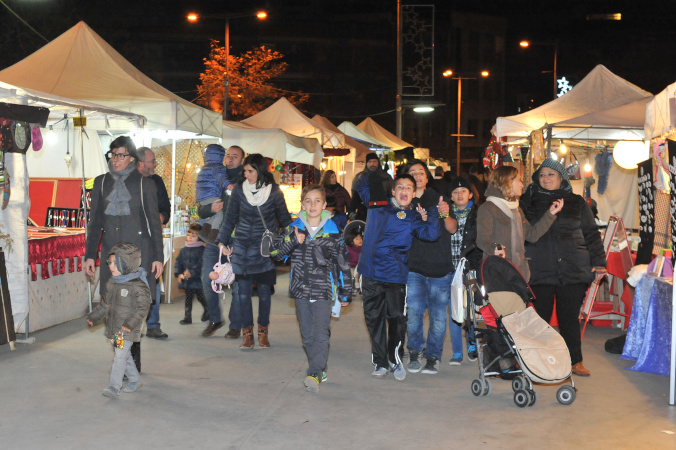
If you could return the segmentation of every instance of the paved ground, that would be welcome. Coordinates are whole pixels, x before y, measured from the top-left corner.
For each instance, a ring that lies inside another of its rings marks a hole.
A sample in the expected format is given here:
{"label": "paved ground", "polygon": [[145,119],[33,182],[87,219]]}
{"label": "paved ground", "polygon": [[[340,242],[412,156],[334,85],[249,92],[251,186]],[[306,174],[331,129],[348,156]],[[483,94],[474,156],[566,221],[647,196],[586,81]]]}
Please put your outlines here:
{"label": "paved ground", "polygon": [[137,393],[123,394],[116,401],[102,397],[101,390],[107,385],[112,353],[101,326],[88,330],[82,318],[32,334],[37,339],[33,345],[20,344],[14,353],[6,346],[0,347],[0,400],[4,411],[0,419],[0,440],[3,448],[200,448],[232,449],[357,448],[524,448],[659,448],[676,449],[676,408],[668,406],[668,378],[624,370],[631,364],[603,351],[604,341],[621,333],[615,329],[589,327],[582,343],[586,366],[593,372],[592,378],[575,378],[579,392],[572,406],[561,406],[555,399],[556,386],[537,385],[538,401],[533,407],[522,409],[515,406],[510,382],[495,380],[489,397],[473,397],[469,385],[479,372],[475,362],[449,367],[447,350],[438,375],[410,374],[404,382],[396,382],[390,373],[383,381],[371,378],[370,348],[360,300],[355,302],[332,326],[329,378],[316,395],[306,391],[302,384],[306,367],[292,301],[287,298],[283,275],[273,300],[270,334],[272,349],[239,352],[239,342],[223,339],[226,328],[211,338],[200,337],[204,324],[178,325],[184,311],[182,302],[161,305],[162,328],[171,336],[165,341],[142,339],[143,386]]}

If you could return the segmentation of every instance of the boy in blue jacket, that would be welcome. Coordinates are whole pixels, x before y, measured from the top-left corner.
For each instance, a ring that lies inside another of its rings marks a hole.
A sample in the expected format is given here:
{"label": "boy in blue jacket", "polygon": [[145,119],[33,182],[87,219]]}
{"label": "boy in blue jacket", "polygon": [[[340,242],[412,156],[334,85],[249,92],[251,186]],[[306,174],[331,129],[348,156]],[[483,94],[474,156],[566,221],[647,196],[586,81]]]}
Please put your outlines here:
{"label": "boy in blue jacket", "polygon": [[326,194],[322,185],[307,185],[302,191],[301,202],[303,211],[299,213],[298,218],[287,227],[283,241],[272,244],[271,256],[276,259],[284,259],[288,254],[292,257],[289,287],[289,296],[295,299],[296,311],[303,343],[309,365],[304,384],[309,392],[318,392],[320,382],[326,381],[327,360],[329,347],[330,325],[333,304],[339,302],[342,307],[347,306],[351,299],[352,286],[349,259],[341,233],[331,218],[331,213],[324,210],[326,206]]}
{"label": "boy in blue jacket", "polygon": [[383,190],[378,183],[371,182],[370,175],[361,177],[357,185],[359,196],[368,208],[368,212],[358,270],[362,277],[361,285],[365,320],[369,331],[372,345],[372,359],[375,366],[372,376],[379,378],[385,377],[391,368],[396,380],[403,381],[407,375],[402,363],[403,347],[406,330],[405,308],[406,304],[406,283],[408,275],[408,262],[407,257],[413,236],[423,241],[435,241],[439,236],[439,221],[427,221],[427,217],[438,214],[437,207],[431,207],[427,212],[419,206],[417,210],[411,209],[411,202],[415,196],[416,184],[414,179],[409,175],[400,176],[395,180],[391,198],[387,199],[377,189]]}

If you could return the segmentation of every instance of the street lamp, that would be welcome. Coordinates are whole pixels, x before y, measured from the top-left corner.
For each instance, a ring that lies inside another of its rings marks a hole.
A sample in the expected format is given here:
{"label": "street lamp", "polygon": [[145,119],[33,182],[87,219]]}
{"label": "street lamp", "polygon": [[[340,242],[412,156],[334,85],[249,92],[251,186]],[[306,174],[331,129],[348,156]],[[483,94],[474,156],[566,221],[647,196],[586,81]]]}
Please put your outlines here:
{"label": "street lamp", "polygon": [[263,20],[267,18],[267,13],[264,11],[258,11],[254,13],[253,12],[240,14],[224,14],[202,15],[192,12],[187,15],[187,20],[193,23],[198,21],[202,18],[211,19],[218,19],[225,20],[225,36],[224,45],[225,53],[224,76],[224,88],[223,111],[222,115],[224,120],[227,120],[228,95],[229,79],[229,74],[228,70],[230,49],[229,50],[230,27],[230,20],[233,19],[249,17],[256,17],[260,20]]}
{"label": "street lamp", "polygon": [[[476,77],[462,77],[458,76],[451,79],[458,80],[458,95],[457,118],[457,133],[450,136],[457,136],[456,149],[456,174],[460,176],[461,147],[461,137],[472,137],[475,135],[469,134],[461,134],[461,116],[462,94],[462,80],[476,80]],[[453,76],[453,71],[449,69],[443,72],[442,75],[447,78]],[[486,78],[489,76],[489,71],[484,70],[480,72],[481,77]]]}
{"label": "street lamp", "polygon": [[[551,42],[531,42],[526,40],[522,40],[519,44],[522,48],[527,48],[531,45],[545,45],[554,47],[553,73],[553,98],[556,99],[557,97],[557,64],[558,44],[558,40]],[[541,73],[545,73],[549,71],[544,71]]]}

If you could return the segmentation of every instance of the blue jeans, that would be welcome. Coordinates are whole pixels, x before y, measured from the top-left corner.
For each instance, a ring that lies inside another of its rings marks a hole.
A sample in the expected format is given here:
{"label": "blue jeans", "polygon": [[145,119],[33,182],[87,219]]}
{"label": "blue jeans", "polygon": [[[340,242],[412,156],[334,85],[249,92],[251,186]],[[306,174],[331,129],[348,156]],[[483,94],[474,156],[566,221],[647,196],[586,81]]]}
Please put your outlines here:
{"label": "blue jeans", "polygon": [[147,328],[148,330],[160,327],[159,316],[160,318],[160,297],[161,293],[160,286],[159,281],[156,286],[156,292],[155,303],[150,305],[149,314],[147,318]]}
{"label": "blue jeans", "polygon": [[229,311],[228,318],[230,323],[229,328],[238,330],[242,328],[242,321],[240,308],[239,303],[239,290],[237,282],[233,282],[231,286],[232,294],[232,299]]}
{"label": "blue jeans", "polygon": [[[252,303],[253,281],[241,280],[236,282],[238,284],[239,298],[239,304],[241,321],[241,327],[245,328],[253,326],[253,310]],[[268,327],[271,305],[271,285],[258,283],[257,288],[259,299],[259,307],[257,323],[264,327]]]}
{"label": "blue jeans", "polygon": [[[407,292],[408,320],[407,324],[408,340],[408,347],[410,351],[422,352],[425,348],[425,357],[441,358],[446,329],[447,308],[449,303],[451,282],[453,273],[440,278],[426,277],[417,273],[409,272],[407,283]],[[424,338],[423,321],[426,310],[429,314],[429,325],[427,343]]]}
{"label": "blue jeans", "polygon": [[203,254],[202,270],[201,277],[203,290],[209,311],[209,319],[211,323],[217,323],[223,321],[219,294],[215,293],[211,285],[211,280],[209,279],[209,275],[213,270],[213,266],[218,262],[220,249],[216,246],[209,244],[207,244]]}

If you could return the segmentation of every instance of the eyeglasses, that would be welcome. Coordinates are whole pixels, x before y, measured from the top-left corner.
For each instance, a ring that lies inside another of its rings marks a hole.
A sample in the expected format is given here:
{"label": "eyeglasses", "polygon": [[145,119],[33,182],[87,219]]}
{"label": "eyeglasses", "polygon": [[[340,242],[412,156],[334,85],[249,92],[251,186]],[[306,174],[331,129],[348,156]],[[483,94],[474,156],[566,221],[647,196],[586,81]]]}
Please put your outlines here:
{"label": "eyeglasses", "polygon": [[119,153],[109,152],[105,155],[109,158],[112,159],[123,159],[128,156],[132,156],[128,153]]}

